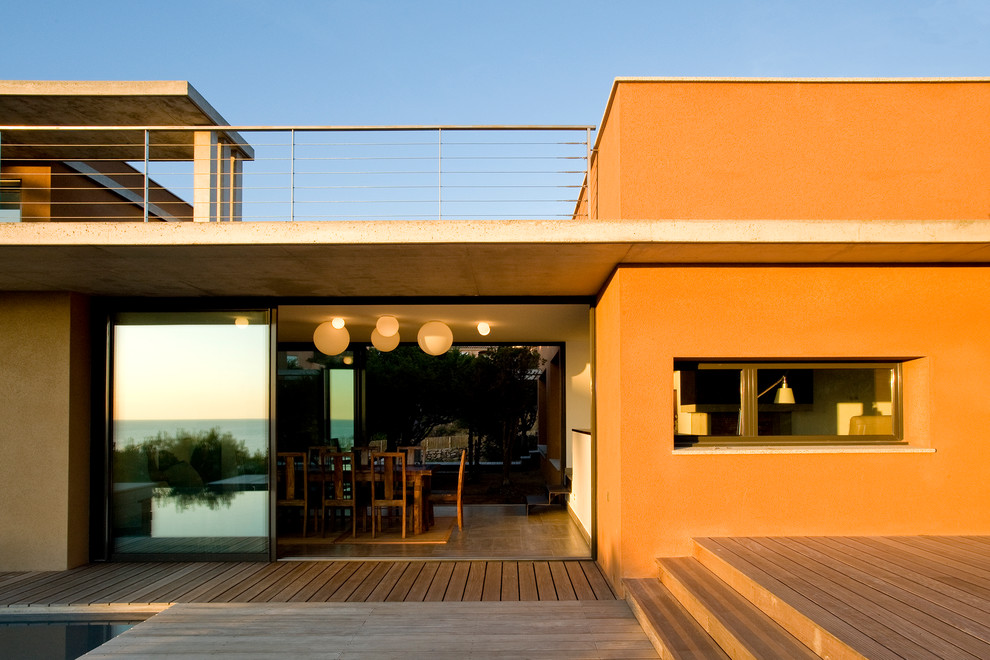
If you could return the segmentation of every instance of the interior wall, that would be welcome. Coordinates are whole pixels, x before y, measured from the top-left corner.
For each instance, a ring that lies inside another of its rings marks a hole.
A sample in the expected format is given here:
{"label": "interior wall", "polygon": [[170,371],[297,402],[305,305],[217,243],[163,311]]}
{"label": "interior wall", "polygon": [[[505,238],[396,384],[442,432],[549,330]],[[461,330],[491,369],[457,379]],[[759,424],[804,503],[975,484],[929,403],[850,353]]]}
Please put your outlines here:
{"label": "interior wall", "polygon": [[88,562],[90,390],[88,300],[74,294],[52,293],[0,293],[0,502],[0,571],[63,570]]}
{"label": "interior wall", "polygon": [[[990,534],[990,511],[986,486],[990,479],[990,408],[986,404],[990,390],[979,377],[990,369],[990,269],[975,267],[723,267],[644,267],[619,269],[596,309],[599,557],[611,578],[655,575],[655,557],[690,554],[692,536]],[[779,449],[766,453],[693,453],[673,450],[673,360],[686,357],[734,359],[852,359],[891,358],[904,360],[904,438],[915,452],[885,453],[882,448],[867,448],[861,453],[811,453]]]}

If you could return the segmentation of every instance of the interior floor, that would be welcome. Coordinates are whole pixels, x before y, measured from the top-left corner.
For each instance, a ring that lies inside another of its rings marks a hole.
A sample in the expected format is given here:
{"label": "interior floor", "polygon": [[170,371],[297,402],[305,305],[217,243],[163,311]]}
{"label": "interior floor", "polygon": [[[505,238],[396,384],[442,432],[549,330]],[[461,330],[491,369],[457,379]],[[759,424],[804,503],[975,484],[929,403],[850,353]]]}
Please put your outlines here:
{"label": "interior floor", "polygon": [[349,529],[339,525],[324,536],[319,533],[302,536],[280,536],[278,542],[278,558],[393,558],[504,559],[587,559],[591,557],[590,546],[583,533],[565,508],[558,506],[533,507],[528,514],[526,505],[464,505],[464,530],[457,530],[455,506],[436,506],[436,525],[426,535],[408,535],[403,541],[397,532],[392,532],[384,542],[365,542],[351,538]]}

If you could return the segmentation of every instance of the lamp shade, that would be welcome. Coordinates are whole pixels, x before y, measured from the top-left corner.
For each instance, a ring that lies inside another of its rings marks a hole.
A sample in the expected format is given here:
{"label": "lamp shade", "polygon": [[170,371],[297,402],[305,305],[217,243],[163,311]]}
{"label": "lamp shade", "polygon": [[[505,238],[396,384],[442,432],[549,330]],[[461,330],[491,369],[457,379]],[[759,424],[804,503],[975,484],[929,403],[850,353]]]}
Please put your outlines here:
{"label": "lamp shade", "polygon": [[382,352],[389,352],[396,348],[400,342],[400,334],[397,332],[389,336],[383,336],[376,327],[371,334],[371,342],[376,349]]}
{"label": "lamp shade", "polygon": [[338,355],[347,349],[350,342],[349,331],[345,328],[334,328],[331,322],[324,322],[318,326],[314,332],[313,339],[317,349],[322,353],[329,356]]}
{"label": "lamp shade", "polygon": [[788,386],[786,379],[786,377],[783,377],[781,386],[775,394],[774,403],[779,404],[795,404],[793,389]]}
{"label": "lamp shade", "polygon": [[448,326],[442,322],[438,321],[431,321],[424,324],[420,329],[417,337],[418,343],[422,350],[428,354],[435,356],[441,355],[447,352],[450,348],[452,344],[453,338],[452,332]]}
{"label": "lamp shade", "polygon": [[376,324],[376,329],[381,337],[390,337],[396,334],[399,329],[399,323],[395,316],[386,315],[379,318]]}

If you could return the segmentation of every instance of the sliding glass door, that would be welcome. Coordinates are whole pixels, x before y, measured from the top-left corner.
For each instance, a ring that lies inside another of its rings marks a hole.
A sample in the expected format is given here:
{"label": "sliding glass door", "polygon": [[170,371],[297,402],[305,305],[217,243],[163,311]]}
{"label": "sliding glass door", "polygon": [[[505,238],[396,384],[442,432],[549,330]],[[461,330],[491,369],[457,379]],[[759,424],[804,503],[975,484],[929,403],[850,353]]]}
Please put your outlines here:
{"label": "sliding glass door", "polygon": [[270,324],[268,311],[238,311],[234,312],[124,313],[115,316],[112,332],[111,401],[111,538],[113,558],[171,556],[268,559],[269,552],[269,472]]}

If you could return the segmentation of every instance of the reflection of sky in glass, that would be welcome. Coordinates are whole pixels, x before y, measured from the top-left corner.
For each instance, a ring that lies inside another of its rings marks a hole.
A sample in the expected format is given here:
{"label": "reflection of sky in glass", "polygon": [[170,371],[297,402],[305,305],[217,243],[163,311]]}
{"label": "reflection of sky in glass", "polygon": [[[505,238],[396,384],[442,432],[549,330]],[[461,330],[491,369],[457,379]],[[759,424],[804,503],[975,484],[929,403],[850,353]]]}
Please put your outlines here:
{"label": "reflection of sky in glass", "polygon": [[240,327],[232,325],[118,325],[115,330],[114,391],[115,419],[264,419],[268,413],[268,327],[262,324]]}
{"label": "reflection of sky in glass", "polygon": [[255,537],[268,535],[267,516],[258,514],[267,510],[269,491],[243,491],[235,493],[229,506],[225,503],[213,511],[205,504],[191,504],[181,507],[177,506],[175,497],[156,497],[152,499],[152,537]]}

